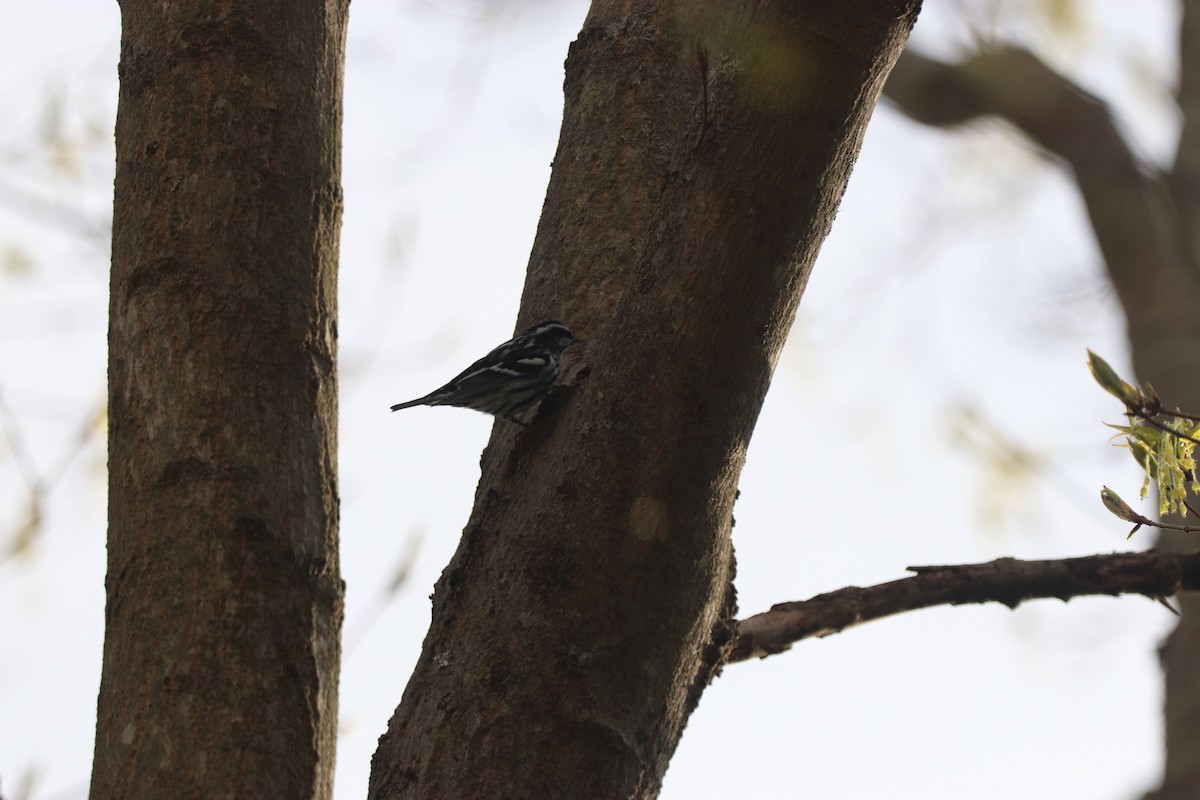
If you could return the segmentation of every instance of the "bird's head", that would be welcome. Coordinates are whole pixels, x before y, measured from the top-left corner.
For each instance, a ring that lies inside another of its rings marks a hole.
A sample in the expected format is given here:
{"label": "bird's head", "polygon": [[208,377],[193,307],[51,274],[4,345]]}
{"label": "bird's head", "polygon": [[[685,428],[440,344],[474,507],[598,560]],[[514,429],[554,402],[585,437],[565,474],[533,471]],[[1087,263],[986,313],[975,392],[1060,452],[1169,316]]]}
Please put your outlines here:
{"label": "bird's head", "polygon": [[560,353],[573,343],[577,341],[569,329],[561,323],[553,320],[546,320],[533,325],[522,334],[522,338],[526,338],[535,344]]}

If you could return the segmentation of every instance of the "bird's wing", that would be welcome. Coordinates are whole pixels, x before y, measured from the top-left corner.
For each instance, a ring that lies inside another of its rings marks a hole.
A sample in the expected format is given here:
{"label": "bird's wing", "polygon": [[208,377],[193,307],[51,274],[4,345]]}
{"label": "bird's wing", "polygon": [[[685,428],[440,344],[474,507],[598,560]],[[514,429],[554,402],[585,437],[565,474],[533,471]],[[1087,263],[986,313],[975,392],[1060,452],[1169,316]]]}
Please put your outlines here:
{"label": "bird's wing", "polygon": [[499,387],[521,378],[533,375],[545,369],[550,361],[550,354],[539,351],[525,353],[520,359],[500,361],[492,358],[492,353],[476,362],[457,376],[444,387],[433,394],[439,394],[445,391],[453,393],[456,401],[469,399],[490,393]]}

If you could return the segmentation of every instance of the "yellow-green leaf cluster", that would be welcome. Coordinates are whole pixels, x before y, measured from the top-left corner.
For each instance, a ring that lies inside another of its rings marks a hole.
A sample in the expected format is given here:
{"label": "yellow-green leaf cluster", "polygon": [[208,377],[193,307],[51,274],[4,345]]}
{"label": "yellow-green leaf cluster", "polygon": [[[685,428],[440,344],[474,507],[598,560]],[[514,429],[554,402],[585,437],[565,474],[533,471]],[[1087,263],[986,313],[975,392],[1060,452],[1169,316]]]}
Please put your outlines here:
{"label": "yellow-green leaf cluster", "polygon": [[1159,515],[1176,514],[1186,516],[1187,509],[1185,503],[1189,489],[1195,494],[1200,488],[1200,484],[1197,480],[1194,453],[1196,443],[1193,439],[1200,428],[1199,422],[1179,418],[1170,418],[1164,424],[1171,432],[1164,431],[1141,424],[1126,426],[1114,426],[1126,434],[1126,445],[1147,476],[1141,491],[1142,499],[1147,496],[1151,481],[1157,484],[1159,492]]}
{"label": "yellow-green leaf cluster", "polygon": [[[1146,498],[1152,481],[1159,488],[1159,515],[1178,514],[1186,517],[1188,492],[1200,492],[1200,483],[1197,479],[1194,453],[1200,428],[1200,421],[1178,413],[1163,411],[1158,397],[1150,387],[1138,388],[1121,378],[1107,362],[1089,350],[1088,366],[1098,384],[1125,404],[1129,425],[1109,425],[1125,436],[1123,446],[1127,447],[1146,475],[1141,491],[1142,500]],[[1119,499],[1106,488],[1102,494],[1102,499],[1111,512],[1124,519],[1130,519],[1117,511],[1119,507],[1129,508],[1121,501],[1118,507],[1109,497]]]}

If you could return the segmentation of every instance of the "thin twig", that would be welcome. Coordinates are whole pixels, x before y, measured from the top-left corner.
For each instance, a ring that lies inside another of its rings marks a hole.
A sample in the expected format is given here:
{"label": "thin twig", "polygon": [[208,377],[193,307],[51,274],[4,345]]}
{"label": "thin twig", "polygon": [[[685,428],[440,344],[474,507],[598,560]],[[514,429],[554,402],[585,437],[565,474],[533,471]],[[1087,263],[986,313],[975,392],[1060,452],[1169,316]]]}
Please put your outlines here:
{"label": "thin twig", "polygon": [[1200,444],[1200,440],[1189,435],[1179,432],[1156,420],[1151,416],[1145,416],[1141,413],[1131,412],[1131,416],[1136,416],[1142,419],[1152,427],[1169,434],[1192,442],[1196,444]]}
{"label": "thin twig", "polygon": [[1134,512],[1130,518],[1126,521],[1134,522],[1139,526],[1145,526],[1191,533],[1196,532],[1200,532],[1200,525],[1196,526],[1182,525],[1167,523],[1152,519]]}

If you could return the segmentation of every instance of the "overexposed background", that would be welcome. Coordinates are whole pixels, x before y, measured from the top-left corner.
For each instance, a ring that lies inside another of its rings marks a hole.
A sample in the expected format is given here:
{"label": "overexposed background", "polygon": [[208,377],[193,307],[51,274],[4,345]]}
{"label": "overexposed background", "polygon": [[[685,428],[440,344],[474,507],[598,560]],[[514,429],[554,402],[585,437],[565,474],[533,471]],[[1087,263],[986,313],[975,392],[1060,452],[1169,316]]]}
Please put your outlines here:
{"label": "overexposed background", "polygon": [[[1119,420],[1119,407],[1091,383],[1083,362],[1089,346],[1127,371],[1123,327],[1074,189],[1058,168],[1002,125],[983,123],[952,135],[915,126],[884,105],[876,114],[836,223],[816,267],[749,452],[734,533],[742,614],[832,589],[895,579],[907,565],[1056,557],[1149,546],[1097,502],[1102,482],[1132,499],[1141,480],[1100,423]],[[364,797],[371,753],[405,685],[428,623],[428,595],[467,518],[491,419],[465,410],[420,408],[391,416],[388,405],[427,392],[510,334],[557,138],[563,61],[587,9],[580,0],[354,0],[348,42],[340,322],[342,546],[347,608],[336,797]],[[107,276],[119,20],[116,2],[10,3],[0,37],[0,388],[0,789],[7,799],[70,800],[86,797],[103,633],[105,504],[104,401]],[[1173,620],[1154,602],[1130,597],[924,611],[800,645],[789,654],[729,668],[705,694],[666,777],[663,798],[851,798],[1129,798],[1154,781],[1161,762],[1157,645]],[[1170,102],[1178,12],[1170,1],[928,0],[913,44],[949,58],[984,35],[1019,41],[1111,102],[1128,135],[1151,162],[1170,158],[1179,125]]]}

